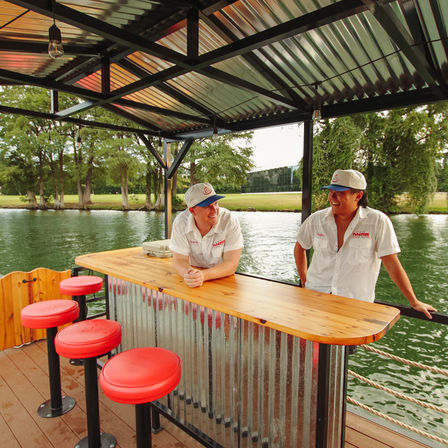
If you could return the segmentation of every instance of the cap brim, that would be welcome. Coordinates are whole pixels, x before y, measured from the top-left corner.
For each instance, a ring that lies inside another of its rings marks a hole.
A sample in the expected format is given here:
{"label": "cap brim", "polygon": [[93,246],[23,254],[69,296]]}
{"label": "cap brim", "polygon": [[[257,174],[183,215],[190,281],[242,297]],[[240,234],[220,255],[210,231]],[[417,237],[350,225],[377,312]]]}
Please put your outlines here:
{"label": "cap brim", "polygon": [[330,185],[322,187],[321,188],[321,189],[325,189],[339,191],[346,191],[352,189],[349,187],[332,184],[330,184]]}
{"label": "cap brim", "polygon": [[196,205],[196,206],[205,207],[215,202],[220,199],[224,198],[225,196],[218,195],[214,195],[197,204]]}

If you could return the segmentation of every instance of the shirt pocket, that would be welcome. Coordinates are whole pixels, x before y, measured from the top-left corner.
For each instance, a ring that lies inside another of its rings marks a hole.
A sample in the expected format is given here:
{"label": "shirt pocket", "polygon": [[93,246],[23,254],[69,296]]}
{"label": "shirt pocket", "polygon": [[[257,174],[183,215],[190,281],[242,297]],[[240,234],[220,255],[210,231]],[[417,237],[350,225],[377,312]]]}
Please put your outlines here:
{"label": "shirt pocket", "polygon": [[327,238],[324,236],[315,236],[313,240],[313,246],[314,250],[325,250],[329,247]]}
{"label": "shirt pocket", "polygon": [[223,254],[224,244],[214,245],[211,251],[212,256],[216,264],[217,260],[222,261],[221,259]]}
{"label": "shirt pocket", "polygon": [[372,256],[372,242],[370,238],[354,238],[350,240],[348,245],[350,250],[353,255],[348,257],[347,260],[350,264],[354,264],[361,263],[368,261]]}

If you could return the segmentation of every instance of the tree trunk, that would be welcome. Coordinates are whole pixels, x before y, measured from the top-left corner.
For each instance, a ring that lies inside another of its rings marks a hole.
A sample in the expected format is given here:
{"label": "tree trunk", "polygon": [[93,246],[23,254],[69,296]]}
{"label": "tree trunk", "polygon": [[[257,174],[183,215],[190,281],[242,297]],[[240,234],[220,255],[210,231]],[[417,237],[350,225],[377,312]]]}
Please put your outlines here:
{"label": "tree trunk", "polygon": [[45,192],[43,164],[44,164],[43,156],[43,152],[41,150],[39,153],[39,207],[42,209],[47,209],[47,204],[45,198]]}
{"label": "tree trunk", "polygon": [[59,190],[60,194],[59,201],[59,206],[60,210],[65,208],[64,197],[64,165],[63,156],[64,152],[62,149],[59,153],[59,177],[58,175],[59,181]]}
{"label": "tree trunk", "polygon": [[92,186],[93,170],[93,162],[94,158],[95,157],[91,156],[89,158],[85,186],[83,198],[84,198],[84,205],[86,206],[92,204],[91,197]]}
{"label": "tree trunk", "polygon": [[60,209],[60,202],[59,197],[58,188],[56,185],[54,196],[54,208],[56,209]]}
{"label": "tree trunk", "polygon": [[191,186],[199,182],[199,181],[196,177],[196,163],[193,161],[194,162],[190,162],[190,186]]}
{"label": "tree trunk", "polygon": [[164,207],[164,197],[163,178],[164,180],[163,173],[161,166],[158,170],[158,174],[156,178],[156,201],[154,207],[154,209],[159,211],[163,209]]}
{"label": "tree trunk", "polygon": [[47,209],[47,204],[45,199],[44,186],[44,182],[42,177],[40,177],[39,182],[39,208],[43,209]]}
{"label": "tree trunk", "polygon": [[120,170],[121,171],[120,176],[120,182],[122,201],[122,209],[125,210],[129,210],[129,202],[128,185],[127,174],[127,170],[126,166],[122,166]]}
{"label": "tree trunk", "polygon": [[145,179],[145,190],[146,196],[144,209],[149,210],[151,210],[154,206],[154,205],[151,199],[151,188],[152,174],[151,167],[148,162],[147,167]]}
{"label": "tree trunk", "polygon": [[82,188],[81,180],[78,174],[77,185],[78,202],[78,206],[81,208],[85,208],[83,191]]}
{"label": "tree trunk", "polygon": [[28,208],[33,209],[37,209],[38,207],[36,196],[35,192],[31,190],[27,190],[27,194],[29,205],[28,203]]}
{"label": "tree trunk", "polygon": [[76,168],[77,180],[77,187],[78,203],[78,207],[82,209],[86,208],[85,207],[84,198],[81,179],[81,163],[82,159],[81,155],[81,151],[77,149],[76,143],[74,141],[74,160]]}

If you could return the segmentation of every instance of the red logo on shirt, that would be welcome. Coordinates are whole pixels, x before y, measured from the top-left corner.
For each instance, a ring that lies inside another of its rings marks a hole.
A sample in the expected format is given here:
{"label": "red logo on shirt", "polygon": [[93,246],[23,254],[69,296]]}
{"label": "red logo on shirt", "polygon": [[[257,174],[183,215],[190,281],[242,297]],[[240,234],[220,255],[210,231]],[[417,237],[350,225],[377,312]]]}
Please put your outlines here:
{"label": "red logo on shirt", "polygon": [[215,243],[213,243],[213,247],[216,247],[221,245],[225,243],[225,240],[222,240]]}
{"label": "red logo on shirt", "polygon": [[198,241],[194,240],[189,240],[189,243],[194,244],[198,244]]}
{"label": "red logo on shirt", "polygon": [[355,232],[351,235],[353,235],[353,237],[358,238],[369,238],[370,236],[371,235],[367,232]]}

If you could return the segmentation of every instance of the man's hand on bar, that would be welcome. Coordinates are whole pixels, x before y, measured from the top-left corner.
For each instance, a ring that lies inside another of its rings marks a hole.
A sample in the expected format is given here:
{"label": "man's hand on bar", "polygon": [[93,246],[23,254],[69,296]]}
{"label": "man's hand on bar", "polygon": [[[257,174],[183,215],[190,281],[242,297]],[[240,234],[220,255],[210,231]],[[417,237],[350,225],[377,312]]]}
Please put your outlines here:
{"label": "man's hand on bar", "polygon": [[187,271],[184,276],[184,280],[187,285],[192,288],[200,286],[203,284],[204,278],[201,270],[191,267],[187,270]]}

